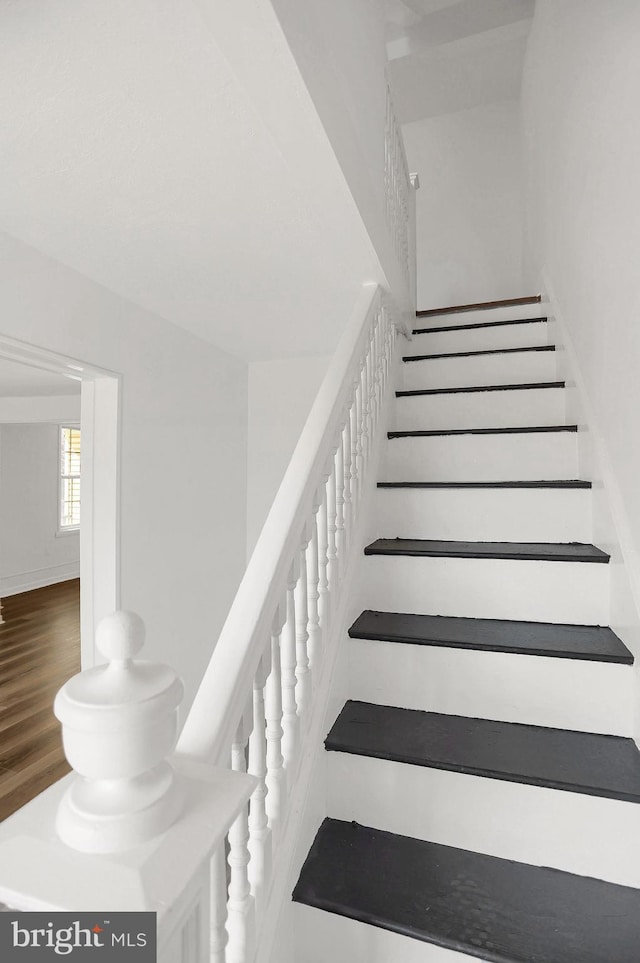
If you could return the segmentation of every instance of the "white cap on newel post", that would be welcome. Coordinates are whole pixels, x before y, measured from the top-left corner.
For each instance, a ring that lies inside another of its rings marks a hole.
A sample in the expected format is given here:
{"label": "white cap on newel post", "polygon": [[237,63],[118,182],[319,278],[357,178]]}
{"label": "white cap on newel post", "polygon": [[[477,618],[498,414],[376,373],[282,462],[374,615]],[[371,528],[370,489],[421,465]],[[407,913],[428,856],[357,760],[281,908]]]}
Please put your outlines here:
{"label": "white cap on newel post", "polygon": [[76,775],[59,805],[56,823],[58,835],[69,847],[89,853],[114,853],[130,849],[168,829],[181,812],[182,796],[177,776],[168,759],[176,744],[178,723],[177,710],[183,696],[183,683],[169,666],[133,659],[144,644],[145,631],[142,619],[134,613],[119,611],[103,619],[96,632],[96,645],[109,662],[73,676],[58,692],[54,705],[55,714],[62,724],[65,754]]}

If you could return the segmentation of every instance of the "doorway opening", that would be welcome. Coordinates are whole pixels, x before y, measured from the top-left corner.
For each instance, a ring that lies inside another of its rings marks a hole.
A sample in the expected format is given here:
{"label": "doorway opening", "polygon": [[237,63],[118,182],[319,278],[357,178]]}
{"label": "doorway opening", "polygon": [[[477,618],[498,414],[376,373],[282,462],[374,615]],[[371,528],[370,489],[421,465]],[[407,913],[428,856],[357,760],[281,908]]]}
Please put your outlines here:
{"label": "doorway opening", "polygon": [[5,818],[68,771],[62,748],[59,725],[52,712],[54,693],[72,675],[97,663],[94,645],[95,627],[103,616],[119,607],[118,518],[119,376],[23,343],[0,337],[0,819]]}

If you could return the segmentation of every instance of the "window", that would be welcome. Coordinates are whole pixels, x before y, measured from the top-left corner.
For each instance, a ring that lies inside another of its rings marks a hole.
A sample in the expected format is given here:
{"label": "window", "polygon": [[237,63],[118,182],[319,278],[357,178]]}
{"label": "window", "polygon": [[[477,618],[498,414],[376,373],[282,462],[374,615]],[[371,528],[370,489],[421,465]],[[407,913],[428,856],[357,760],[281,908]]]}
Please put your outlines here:
{"label": "window", "polygon": [[81,452],[81,433],[79,428],[75,427],[62,426],[60,430],[60,482],[59,527],[61,531],[78,530],[80,523],[80,474]]}

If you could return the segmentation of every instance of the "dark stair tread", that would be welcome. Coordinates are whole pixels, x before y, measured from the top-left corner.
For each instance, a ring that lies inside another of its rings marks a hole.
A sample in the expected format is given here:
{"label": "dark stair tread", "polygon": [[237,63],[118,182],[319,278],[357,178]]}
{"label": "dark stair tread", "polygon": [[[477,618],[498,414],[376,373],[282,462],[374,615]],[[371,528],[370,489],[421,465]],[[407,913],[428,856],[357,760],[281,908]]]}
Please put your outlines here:
{"label": "dark stair tread", "polygon": [[488,385],[446,388],[434,388],[403,390],[399,390],[395,392],[396,397],[405,397],[427,395],[491,392],[498,391],[560,389],[565,387],[565,381],[554,381],[550,382],[524,383],[497,385]]}
{"label": "dark stair tread", "polygon": [[640,891],[551,869],[524,864],[402,836],[338,820],[326,819],[319,829],[293,893],[294,901],[495,963],[638,963],[640,940]]}
{"label": "dark stair tread", "polygon": [[608,563],[611,557],[594,545],[581,543],[484,542],[469,542],[449,540],[437,540],[397,538],[393,539],[379,538],[364,548],[365,555],[386,555],[504,559]]}
{"label": "dark stair tread", "polygon": [[533,317],[535,318],[520,319],[497,321],[468,323],[460,325],[449,325],[425,328],[419,328],[413,329],[412,334],[416,335],[463,330],[467,330],[525,324],[544,323],[548,321],[547,317]]}
{"label": "dark stair tread", "polygon": [[631,802],[640,804],[640,753],[631,738],[503,722],[348,701],[335,722],[325,742],[326,749],[426,767]]}
{"label": "dark stair tread", "polygon": [[584,660],[632,665],[634,660],[631,652],[609,627],[567,624],[424,615],[364,610],[348,631],[351,638],[445,647]]}
{"label": "dark stair tread", "polygon": [[534,346],[503,348],[441,353],[412,356],[405,356],[402,358],[403,362],[410,362],[428,360],[448,359],[462,357],[471,357],[489,355],[522,353],[537,352],[553,352],[557,349],[555,345],[538,345]]}
{"label": "dark stair tread", "polygon": [[501,481],[427,481],[377,482],[377,488],[422,489],[590,489],[592,485],[591,481],[563,479],[559,480],[523,480]]}
{"label": "dark stair tread", "polygon": [[386,436],[390,439],[408,437],[425,437],[473,434],[482,435],[505,434],[536,433],[578,432],[578,425],[551,425],[545,426],[499,427],[426,430],[389,431]]}

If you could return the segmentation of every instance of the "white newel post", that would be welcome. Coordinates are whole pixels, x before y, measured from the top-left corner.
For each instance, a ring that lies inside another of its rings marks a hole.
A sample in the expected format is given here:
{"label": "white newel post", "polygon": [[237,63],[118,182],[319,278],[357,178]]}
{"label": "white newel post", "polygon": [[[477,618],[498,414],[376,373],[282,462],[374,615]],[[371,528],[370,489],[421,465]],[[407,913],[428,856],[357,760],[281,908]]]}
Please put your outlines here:
{"label": "white newel post", "polygon": [[[162,963],[210,963],[210,943],[219,939],[219,920],[210,920],[211,862],[219,866],[225,834],[243,811],[258,781],[251,776],[217,768],[174,753],[177,731],[177,710],[182,697],[182,683],[170,666],[134,659],[144,643],[144,624],[134,613],[117,612],[105,619],[98,628],[96,642],[108,663],[73,676],[56,696],[55,711],[62,723],[65,754],[75,771],[46,790],[0,825],[0,902],[16,910],[117,912],[122,911],[155,911],[158,918],[158,960]],[[221,900],[220,893],[214,896],[214,910]]]}
{"label": "white newel post", "polygon": [[176,743],[178,724],[177,710],[185,691],[176,673],[168,666],[133,660],[144,644],[144,624],[134,613],[118,612],[102,621],[96,632],[96,645],[108,663],[75,675],[61,688],[55,699],[54,712],[61,723],[65,753],[76,774],[59,806],[56,827],[61,839],[74,849],[95,853],[107,853],[127,850],[165,831],[176,819],[182,807],[182,790],[173,768],[167,760]]}

